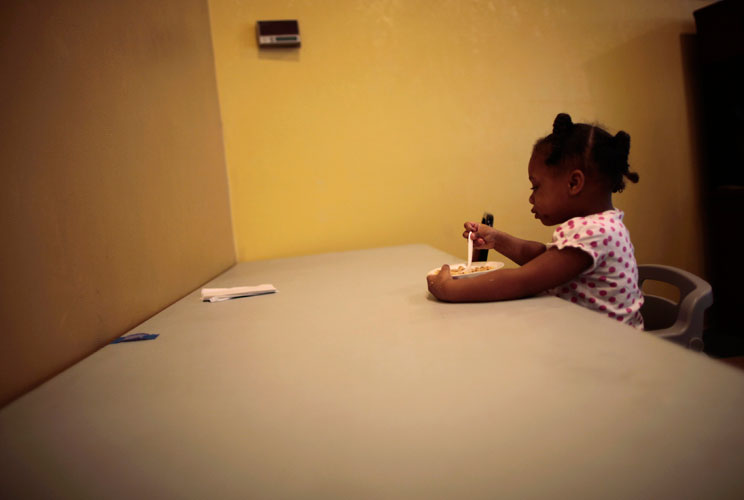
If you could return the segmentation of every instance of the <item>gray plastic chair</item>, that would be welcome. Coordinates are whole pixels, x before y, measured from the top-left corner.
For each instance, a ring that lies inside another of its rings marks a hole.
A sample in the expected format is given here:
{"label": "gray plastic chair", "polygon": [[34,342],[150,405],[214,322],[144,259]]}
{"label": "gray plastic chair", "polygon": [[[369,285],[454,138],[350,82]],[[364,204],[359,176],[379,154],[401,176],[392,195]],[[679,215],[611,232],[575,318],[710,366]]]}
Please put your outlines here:
{"label": "gray plastic chair", "polygon": [[713,304],[712,288],[706,281],[689,272],[670,266],[651,264],[639,265],[639,288],[646,279],[670,284],[678,289],[680,295],[679,304],[666,298],[644,293],[645,302],[641,309],[641,313],[644,319],[645,330],[655,335],[669,340],[696,351],[702,351],[704,346],[702,337],[703,331],[704,311]]}

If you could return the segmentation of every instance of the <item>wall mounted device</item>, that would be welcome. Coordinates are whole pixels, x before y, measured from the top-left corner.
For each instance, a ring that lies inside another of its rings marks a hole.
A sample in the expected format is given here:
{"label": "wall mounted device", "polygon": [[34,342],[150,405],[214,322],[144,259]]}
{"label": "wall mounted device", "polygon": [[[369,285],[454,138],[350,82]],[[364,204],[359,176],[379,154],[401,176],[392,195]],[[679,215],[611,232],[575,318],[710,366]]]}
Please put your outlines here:
{"label": "wall mounted device", "polygon": [[256,27],[258,43],[259,47],[263,48],[274,47],[299,47],[301,43],[298,20],[271,20],[269,21],[258,21]]}

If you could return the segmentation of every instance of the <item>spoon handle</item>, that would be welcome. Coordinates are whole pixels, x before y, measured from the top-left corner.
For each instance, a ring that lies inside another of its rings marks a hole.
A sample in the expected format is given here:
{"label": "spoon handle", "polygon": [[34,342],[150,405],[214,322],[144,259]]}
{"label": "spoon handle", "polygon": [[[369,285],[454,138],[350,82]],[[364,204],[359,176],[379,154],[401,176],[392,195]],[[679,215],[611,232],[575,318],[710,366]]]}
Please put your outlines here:
{"label": "spoon handle", "polygon": [[471,267],[472,263],[473,245],[473,240],[471,239],[472,231],[468,233],[467,255],[467,270],[469,271]]}

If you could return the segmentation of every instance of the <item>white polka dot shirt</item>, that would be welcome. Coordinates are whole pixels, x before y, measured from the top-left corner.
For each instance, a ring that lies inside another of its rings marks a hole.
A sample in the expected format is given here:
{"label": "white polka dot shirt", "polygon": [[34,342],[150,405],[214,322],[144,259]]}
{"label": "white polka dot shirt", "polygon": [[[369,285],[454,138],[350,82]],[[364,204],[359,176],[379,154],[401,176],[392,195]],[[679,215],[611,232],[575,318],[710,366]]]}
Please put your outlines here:
{"label": "white polka dot shirt", "polygon": [[593,260],[593,264],[573,280],[547,291],[548,293],[596,311],[609,317],[639,329],[643,329],[643,321],[640,311],[643,301],[643,295],[638,286],[638,269],[628,231],[623,222],[624,212],[614,209],[585,217],[578,217],[568,220],[557,227],[553,234],[552,241],[546,246],[561,249],[567,247],[577,248],[589,254]]}

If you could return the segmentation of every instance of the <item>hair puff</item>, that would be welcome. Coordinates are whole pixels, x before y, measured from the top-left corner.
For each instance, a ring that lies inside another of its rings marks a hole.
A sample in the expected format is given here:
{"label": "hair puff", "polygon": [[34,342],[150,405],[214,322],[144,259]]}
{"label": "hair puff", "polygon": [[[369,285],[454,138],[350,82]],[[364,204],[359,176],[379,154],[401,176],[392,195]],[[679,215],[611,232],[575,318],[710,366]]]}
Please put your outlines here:
{"label": "hair puff", "polygon": [[559,113],[554,120],[553,125],[553,134],[556,138],[560,139],[564,139],[570,132],[574,125],[571,118],[569,114],[563,113]]}
{"label": "hair puff", "polygon": [[551,146],[551,152],[546,161],[547,164],[556,164],[561,161],[564,151],[564,145],[571,135],[574,125],[570,116],[565,113],[559,113],[554,120],[553,125],[553,132],[550,137]]}

